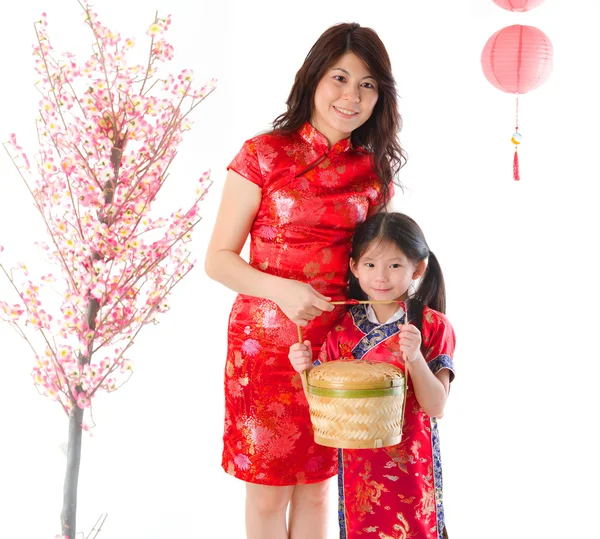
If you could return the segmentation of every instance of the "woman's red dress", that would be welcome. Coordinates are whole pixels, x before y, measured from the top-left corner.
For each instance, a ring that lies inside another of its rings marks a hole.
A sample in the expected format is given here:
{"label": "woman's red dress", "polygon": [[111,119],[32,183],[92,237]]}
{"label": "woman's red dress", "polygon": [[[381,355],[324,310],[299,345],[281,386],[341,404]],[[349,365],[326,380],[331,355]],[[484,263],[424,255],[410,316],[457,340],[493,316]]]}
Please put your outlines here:
{"label": "woman's red dress", "polygon": [[[307,123],[298,131],[287,134],[277,133],[263,134],[247,141],[228,168],[262,188],[262,201],[250,233],[250,266],[270,274],[311,284],[319,292],[334,299],[344,299],[351,237],[357,224],[364,221],[370,208],[383,203],[380,179],[372,172],[371,155],[362,149],[352,147],[349,139],[341,140],[330,149],[324,136]],[[222,467],[229,473],[245,481],[268,485],[290,485],[322,481],[337,473],[337,451],[314,443],[307,403],[299,377],[292,368],[288,358],[289,348],[297,339],[297,328],[272,301],[240,294],[236,298],[229,318],[227,359],[225,374],[225,423]],[[317,353],[330,329],[344,316],[345,309],[340,307],[317,318],[302,330]]]}

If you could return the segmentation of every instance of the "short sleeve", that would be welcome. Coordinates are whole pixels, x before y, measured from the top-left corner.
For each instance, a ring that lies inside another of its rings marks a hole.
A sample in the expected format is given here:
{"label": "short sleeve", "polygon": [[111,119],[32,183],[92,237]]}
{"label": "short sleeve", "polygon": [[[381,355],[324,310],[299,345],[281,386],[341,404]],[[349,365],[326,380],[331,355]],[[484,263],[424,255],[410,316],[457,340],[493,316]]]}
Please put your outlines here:
{"label": "short sleeve", "polygon": [[326,339],[321,347],[316,361],[312,362],[314,366],[319,365],[328,361],[335,360],[339,358],[340,354],[337,336],[337,331],[331,330],[327,335]]}
{"label": "short sleeve", "polygon": [[232,170],[247,179],[261,188],[264,186],[264,180],[263,175],[260,167],[258,154],[255,141],[252,139],[245,142],[241,149],[228,166],[226,170]]}
{"label": "short sleeve", "polygon": [[447,317],[443,314],[426,307],[423,312],[422,331],[422,340],[425,351],[425,359],[431,371],[435,374],[444,369],[450,369],[450,382],[455,378],[454,362],[453,360],[455,345],[455,333]]}
{"label": "short sleeve", "polygon": [[378,177],[374,176],[371,184],[372,186],[369,193],[369,202],[372,207],[383,206],[393,198],[395,192],[394,185],[391,181],[388,185],[387,197],[384,190],[384,185]]}
{"label": "short sleeve", "polygon": [[390,201],[391,201],[395,193],[395,187],[392,181],[388,185],[388,192],[386,198],[383,186],[379,190],[378,197],[375,202],[375,205],[384,205]]}

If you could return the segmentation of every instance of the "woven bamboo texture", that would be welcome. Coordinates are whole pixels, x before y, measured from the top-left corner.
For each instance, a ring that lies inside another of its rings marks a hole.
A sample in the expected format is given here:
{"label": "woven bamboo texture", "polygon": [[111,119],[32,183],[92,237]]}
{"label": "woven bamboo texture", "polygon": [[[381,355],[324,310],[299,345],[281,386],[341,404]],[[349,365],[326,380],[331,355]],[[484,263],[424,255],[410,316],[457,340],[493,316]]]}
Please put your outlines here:
{"label": "woven bamboo texture", "polygon": [[[316,443],[326,446],[341,448],[375,448],[398,444],[401,438],[404,396],[404,378],[401,370],[394,366],[384,363],[373,363],[366,361],[332,361],[316,367],[311,370],[308,377],[308,399]],[[337,397],[317,395],[311,392],[327,392],[328,388],[344,396]],[[369,397],[359,396],[365,393],[369,393]]]}

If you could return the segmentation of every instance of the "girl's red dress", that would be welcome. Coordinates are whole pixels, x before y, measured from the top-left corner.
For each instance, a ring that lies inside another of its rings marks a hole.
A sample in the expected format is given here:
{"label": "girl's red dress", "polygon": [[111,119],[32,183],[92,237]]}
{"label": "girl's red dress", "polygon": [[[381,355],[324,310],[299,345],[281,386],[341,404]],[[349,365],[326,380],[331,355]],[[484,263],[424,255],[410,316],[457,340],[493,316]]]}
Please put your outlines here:
{"label": "girl's red dress", "polygon": [[[442,493],[442,475],[437,420],[424,413],[416,399],[409,374],[402,440],[398,445],[377,449],[340,449],[338,478],[340,539],[441,539],[446,537]],[[352,307],[342,322],[331,330],[315,364],[332,360],[365,360],[395,364],[405,373],[404,362],[399,351],[399,324],[404,323],[404,315],[397,321],[380,325],[368,320],[364,304]],[[454,331],[445,315],[425,307],[422,320],[422,340],[425,359],[434,374],[445,368],[450,369],[452,379],[454,375],[453,356],[455,341]]]}
{"label": "girl's red dress", "polygon": [[[247,141],[228,168],[262,188],[262,201],[250,233],[250,266],[280,277],[309,283],[321,293],[334,299],[344,299],[351,237],[357,224],[364,221],[370,208],[383,203],[380,179],[372,172],[371,155],[360,148],[353,148],[349,139],[342,140],[329,149],[327,139],[307,122],[299,131],[286,134],[276,132],[260,135]],[[245,481],[268,485],[289,485],[317,482],[335,475],[337,468],[337,451],[314,444],[307,403],[300,378],[292,368],[288,358],[289,347],[297,341],[297,328],[272,301],[239,294],[235,301],[229,318],[227,358],[225,376],[225,424],[222,466],[229,473]],[[318,352],[330,328],[344,316],[345,309],[340,307],[319,317],[303,328],[303,334]]]}

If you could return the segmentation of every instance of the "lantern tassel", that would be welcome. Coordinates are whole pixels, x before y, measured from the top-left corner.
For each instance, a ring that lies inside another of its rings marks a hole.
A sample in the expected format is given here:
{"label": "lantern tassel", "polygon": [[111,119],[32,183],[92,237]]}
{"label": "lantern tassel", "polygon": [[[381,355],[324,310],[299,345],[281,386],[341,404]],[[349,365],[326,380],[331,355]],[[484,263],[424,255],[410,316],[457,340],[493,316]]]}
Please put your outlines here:
{"label": "lantern tassel", "polygon": [[515,131],[512,136],[511,141],[514,145],[513,172],[513,178],[516,182],[520,180],[519,166],[518,151],[518,146],[521,144],[522,136],[519,132],[519,109],[518,96],[516,96],[516,122]]}

